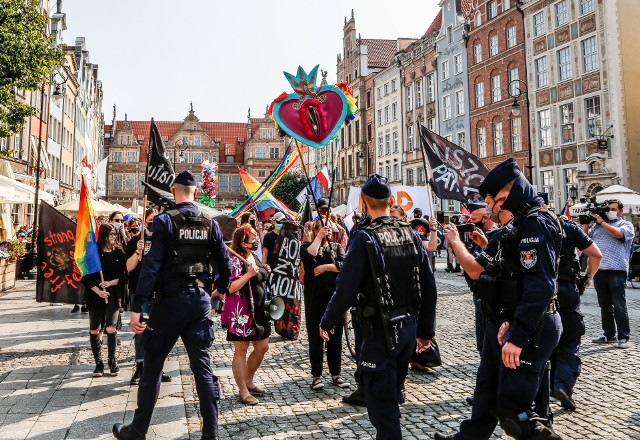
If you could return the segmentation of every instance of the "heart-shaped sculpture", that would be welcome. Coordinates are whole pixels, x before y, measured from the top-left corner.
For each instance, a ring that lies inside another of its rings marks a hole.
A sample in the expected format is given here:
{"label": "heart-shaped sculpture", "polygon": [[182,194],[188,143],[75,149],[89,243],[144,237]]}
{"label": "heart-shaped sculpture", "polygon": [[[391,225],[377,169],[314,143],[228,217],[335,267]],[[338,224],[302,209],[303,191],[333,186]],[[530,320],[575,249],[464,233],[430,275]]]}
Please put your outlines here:
{"label": "heart-shaped sculpture", "polygon": [[294,93],[280,95],[274,102],[271,109],[272,115],[280,129],[290,136],[311,147],[320,148],[325,146],[335,135],[345,120],[349,120],[349,104],[346,96],[341,89],[329,85],[315,86],[318,65],[308,74],[299,66],[296,77],[286,72],[285,75],[294,89]]}

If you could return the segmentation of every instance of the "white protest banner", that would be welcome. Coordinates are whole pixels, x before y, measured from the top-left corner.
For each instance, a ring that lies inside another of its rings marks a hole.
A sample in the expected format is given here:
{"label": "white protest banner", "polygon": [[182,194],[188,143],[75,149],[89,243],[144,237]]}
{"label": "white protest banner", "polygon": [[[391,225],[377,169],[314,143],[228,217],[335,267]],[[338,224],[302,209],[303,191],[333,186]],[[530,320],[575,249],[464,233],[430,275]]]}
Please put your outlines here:
{"label": "white protest banner", "polygon": [[[418,186],[396,185],[391,186],[392,194],[392,205],[400,205],[408,216],[414,208],[419,208],[423,211],[423,216],[427,216],[431,217],[432,213],[432,201],[431,192],[429,186]],[[362,208],[359,204],[359,198],[361,190],[359,187],[350,187],[346,213],[356,210],[362,213]]]}

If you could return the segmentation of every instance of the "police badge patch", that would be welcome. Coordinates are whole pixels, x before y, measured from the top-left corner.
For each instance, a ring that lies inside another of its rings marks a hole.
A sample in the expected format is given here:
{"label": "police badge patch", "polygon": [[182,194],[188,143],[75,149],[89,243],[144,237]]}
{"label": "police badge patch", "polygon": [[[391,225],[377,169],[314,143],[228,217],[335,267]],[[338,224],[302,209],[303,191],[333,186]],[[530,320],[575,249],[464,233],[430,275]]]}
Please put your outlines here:
{"label": "police badge patch", "polygon": [[533,267],[537,262],[537,249],[529,249],[527,250],[522,250],[520,253],[520,261],[522,265],[525,269],[529,269]]}

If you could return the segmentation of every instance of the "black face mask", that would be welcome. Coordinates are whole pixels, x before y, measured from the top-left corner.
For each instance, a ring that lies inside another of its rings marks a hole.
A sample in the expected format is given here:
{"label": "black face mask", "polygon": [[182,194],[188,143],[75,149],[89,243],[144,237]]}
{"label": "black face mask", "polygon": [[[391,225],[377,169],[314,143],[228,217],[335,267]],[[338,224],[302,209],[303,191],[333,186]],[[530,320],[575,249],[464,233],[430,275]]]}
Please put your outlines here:
{"label": "black face mask", "polygon": [[482,230],[483,230],[484,225],[484,221],[479,221],[481,222],[474,222],[473,224],[478,228]]}
{"label": "black face mask", "polygon": [[152,222],[150,222],[146,224],[146,228],[149,233],[153,232],[152,231]]}
{"label": "black face mask", "polygon": [[133,229],[130,229],[130,232],[135,235],[136,233],[137,235],[139,233],[139,229],[135,228],[131,228]]}
{"label": "black face mask", "polygon": [[252,244],[251,249],[254,251],[258,249],[259,247],[259,245],[257,241],[256,241]]}

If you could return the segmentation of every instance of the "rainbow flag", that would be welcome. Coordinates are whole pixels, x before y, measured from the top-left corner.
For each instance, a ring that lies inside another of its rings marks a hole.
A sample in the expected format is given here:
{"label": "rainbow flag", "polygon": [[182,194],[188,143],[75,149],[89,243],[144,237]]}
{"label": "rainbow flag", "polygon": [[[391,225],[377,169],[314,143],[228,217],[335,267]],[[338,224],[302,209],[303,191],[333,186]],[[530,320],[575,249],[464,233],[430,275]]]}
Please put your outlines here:
{"label": "rainbow flag", "polygon": [[87,176],[82,175],[81,189],[77,219],[75,248],[74,253],[74,258],[82,276],[101,271],[100,255],[97,243],[97,230],[94,213],[91,203],[90,194],[86,180]]}
{"label": "rainbow flag", "polygon": [[[254,203],[253,207],[258,213],[259,220],[262,221],[269,219],[275,211],[281,211],[288,219],[293,221],[295,218],[295,214],[282,202],[273,196],[269,191],[265,190],[260,200]],[[260,183],[248,173],[238,167],[239,173],[246,191],[249,196],[256,193],[261,187]]]}

